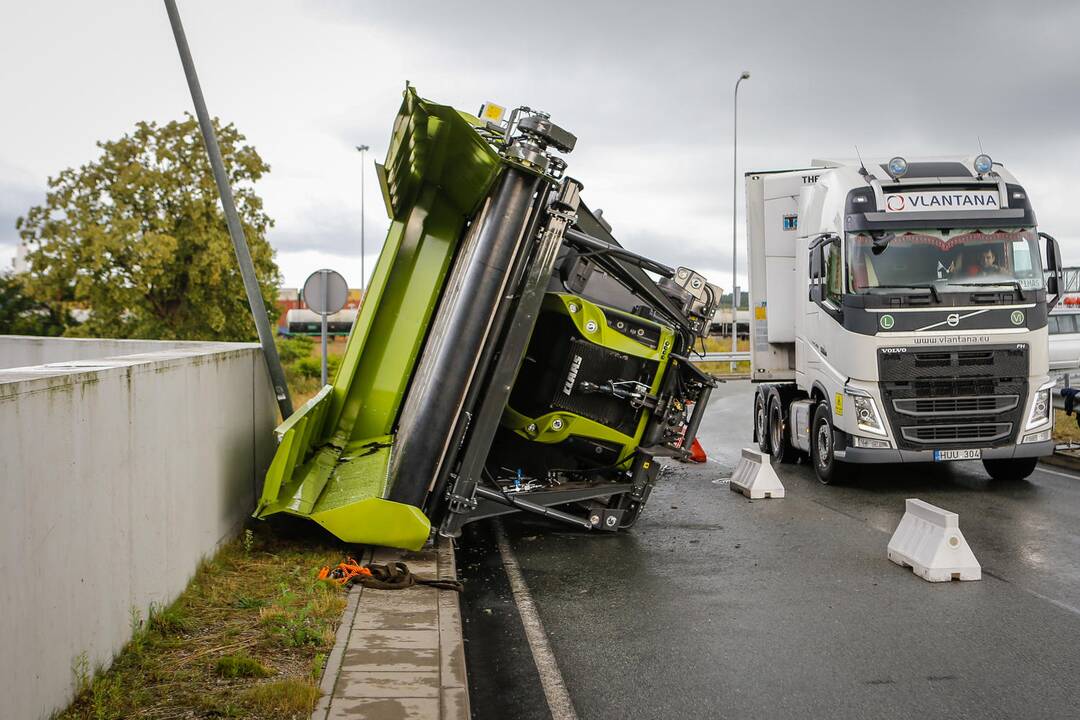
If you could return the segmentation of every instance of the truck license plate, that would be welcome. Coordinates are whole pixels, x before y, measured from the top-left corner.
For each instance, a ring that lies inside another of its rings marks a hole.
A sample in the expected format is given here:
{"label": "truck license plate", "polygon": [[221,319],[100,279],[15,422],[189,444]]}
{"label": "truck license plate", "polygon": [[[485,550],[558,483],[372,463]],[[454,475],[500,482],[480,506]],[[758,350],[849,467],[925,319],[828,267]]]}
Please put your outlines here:
{"label": "truck license plate", "polygon": [[981,459],[981,449],[955,449],[953,450],[934,450],[934,461],[976,460]]}

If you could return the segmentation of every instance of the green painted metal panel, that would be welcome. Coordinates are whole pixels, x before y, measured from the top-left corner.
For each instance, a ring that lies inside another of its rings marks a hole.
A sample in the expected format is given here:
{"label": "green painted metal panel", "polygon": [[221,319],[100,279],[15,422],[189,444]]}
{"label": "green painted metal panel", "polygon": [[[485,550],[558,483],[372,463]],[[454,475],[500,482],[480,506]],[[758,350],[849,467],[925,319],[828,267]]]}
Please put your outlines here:
{"label": "green painted metal panel", "polygon": [[386,468],[393,444],[393,428],[465,225],[478,209],[501,168],[501,159],[473,129],[473,122],[453,108],[423,100],[408,86],[394,127],[386,161],[379,169],[380,184],[392,221],[335,380],[278,428],[279,448],[269,470],[256,517],[282,512],[311,517],[345,540],[411,547],[422,531],[425,539],[431,525],[418,509],[385,500]]}

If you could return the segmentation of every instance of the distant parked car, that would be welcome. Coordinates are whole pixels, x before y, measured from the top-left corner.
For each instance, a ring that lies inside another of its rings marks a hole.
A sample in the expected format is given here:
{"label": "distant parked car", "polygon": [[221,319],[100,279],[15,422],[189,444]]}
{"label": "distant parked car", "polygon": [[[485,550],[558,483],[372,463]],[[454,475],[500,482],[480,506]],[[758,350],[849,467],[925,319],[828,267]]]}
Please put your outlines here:
{"label": "distant parked car", "polygon": [[1080,306],[1070,305],[1058,308],[1048,316],[1049,348],[1050,370],[1080,368]]}

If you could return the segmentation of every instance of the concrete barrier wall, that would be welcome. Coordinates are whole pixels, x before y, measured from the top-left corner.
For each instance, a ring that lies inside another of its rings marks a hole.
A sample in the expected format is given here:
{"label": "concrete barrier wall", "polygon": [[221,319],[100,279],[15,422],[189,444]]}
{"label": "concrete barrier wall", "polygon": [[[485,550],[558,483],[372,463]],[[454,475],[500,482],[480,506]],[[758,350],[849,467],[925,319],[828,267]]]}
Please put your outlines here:
{"label": "concrete barrier wall", "polygon": [[7,335],[0,335],[0,369],[30,366],[63,361],[103,358],[164,350],[206,347],[206,343],[183,341],[169,341],[81,338],[61,338]]}
{"label": "concrete barrier wall", "polygon": [[[198,343],[103,360],[88,359],[0,371],[0,685],[5,695],[0,717],[45,718],[68,703],[75,687],[72,666],[83,652],[93,668],[107,665],[130,637],[132,608],[145,617],[151,604],[169,604],[184,588],[200,561],[235,533],[253,508],[261,479],[272,456],[277,409],[259,346],[248,344]],[[41,351],[53,357],[65,348],[44,343]]]}

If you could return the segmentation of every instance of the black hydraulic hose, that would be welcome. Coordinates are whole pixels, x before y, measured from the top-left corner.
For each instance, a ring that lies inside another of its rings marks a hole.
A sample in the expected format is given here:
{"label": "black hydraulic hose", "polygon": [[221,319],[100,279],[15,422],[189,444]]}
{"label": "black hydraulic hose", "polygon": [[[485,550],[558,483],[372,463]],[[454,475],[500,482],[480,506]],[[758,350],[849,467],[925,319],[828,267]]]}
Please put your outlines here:
{"label": "black hydraulic hose", "polygon": [[565,233],[565,241],[586,248],[591,251],[608,254],[621,259],[639,267],[669,278],[675,276],[675,270],[656,261],[589,235],[573,228],[568,228]]}

